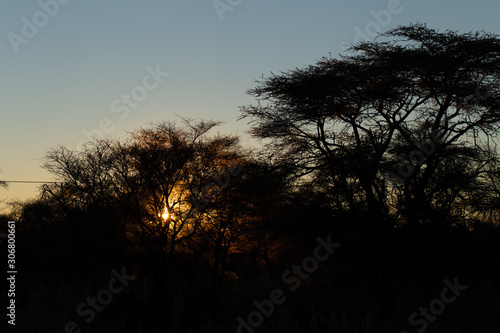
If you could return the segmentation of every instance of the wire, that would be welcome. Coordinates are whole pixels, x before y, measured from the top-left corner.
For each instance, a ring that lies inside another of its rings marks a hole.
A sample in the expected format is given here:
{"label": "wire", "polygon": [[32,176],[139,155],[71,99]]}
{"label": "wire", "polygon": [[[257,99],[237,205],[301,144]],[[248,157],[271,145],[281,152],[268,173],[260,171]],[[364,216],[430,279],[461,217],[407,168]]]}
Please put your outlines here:
{"label": "wire", "polygon": [[37,184],[38,183],[42,184],[51,183],[60,183],[58,182],[39,181],[30,181],[16,180],[12,181],[4,180],[1,182],[8,183],[33,183]]}

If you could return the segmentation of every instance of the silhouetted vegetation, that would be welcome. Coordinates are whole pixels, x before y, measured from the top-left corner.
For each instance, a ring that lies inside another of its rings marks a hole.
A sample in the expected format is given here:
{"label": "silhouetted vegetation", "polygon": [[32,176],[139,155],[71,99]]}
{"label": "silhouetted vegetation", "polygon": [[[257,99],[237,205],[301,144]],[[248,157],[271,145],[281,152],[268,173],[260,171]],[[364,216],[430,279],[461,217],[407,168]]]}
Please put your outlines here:
{"label": "silhouetted vegetation", "polygon": [[[500,38],[494,34],[439,32],[420,24],[394,28],[374,41],[354,45],[348,55],[338,59],[324,58],[314,65],[264,77],[250,93],[258,104],[241,107],[242,118],[252,121],[252,134],[266,144],[260,152],[243,148],[235,136],[212,133],[219,122],[183,120],[181,125],[164,121],[131,133],[127,140],[94,140],[80,152],[60,147],[48,151],[44,165],[58,180],[43,186],[39,199],[23,203],[11,218],[18,220],[18,255],[23,275],[19,275],[18,322],[24,332],[63,332],[68,321],[75,321],[83,332],[238,332],[238,316],[245,320],[256,308],[252,301],[268,300],[273,289],[282,289],[286,298],[253,332],[423,332],[421,324],[410,325],[409,316],[442,295],[443,281],[457,279],[468,288],[429,323],[426,332],[500,332],[500,172],[497,146],[500,121]],[[312,255],[319,238],[328,238],[341,245],[292,291],[282,275]],[[78,305],[99,293],[122,268],[135,278],[89,321],[77,312]]]}

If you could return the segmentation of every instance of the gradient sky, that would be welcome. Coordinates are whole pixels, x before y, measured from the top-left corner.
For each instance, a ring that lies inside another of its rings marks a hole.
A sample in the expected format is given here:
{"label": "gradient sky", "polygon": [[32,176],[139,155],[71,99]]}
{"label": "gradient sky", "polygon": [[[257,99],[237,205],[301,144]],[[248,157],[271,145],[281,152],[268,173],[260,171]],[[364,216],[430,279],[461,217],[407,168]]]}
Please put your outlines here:
{"label": "gradient sky", "polygon": [[[238,106],[255,102],[246,92],[262,75],[312,64],[324,56],[337,56],[341,51],[341,44],[354,43],[358,31],[363,31],[370,40],[370,29],[382,32],[394,27],[420,21],[432,28],[457,30],[462,33],[477,29],[500,34],[500,2],[496,0],[467,1],[463,0],[410,0],[344,1],[294,0],[281,1],[247,0],[196,1],[178,0],[165,1],[155,0],[63,0],[53,17],[40,13],[42,8],[39,2],[30,0],[12,1],[2,0],[0,4],[1,58],[0,101],[0,180],[53,180],[53,176],[41,168],[42,159],[49,148],[64,145],[74,148],[86,138],[83,132],[95,130],[103,119],[110,119],[111,137],[124,137],[128,131],[148,126],[153,121],[176,119],[176,115],[226,121],[219,131],[243,135],[243,144],[251,144],[244,133],[248,128],[247,121],[236,121],[239,115]],[[125,117],[123,112],[113,112],[112,104],[124,94],[130,94],[133,88],[142,85],[148,67],[170,73]],[[0,189],[0,200],[26,199],[37,195],[37,185],[11,183],[8,189]],[[40,26],[36,33],[23,26],[35,19]],[[378,23],[373,14],[389,8],[394,11],[390,16],[380,15]],[[213,3],[232,9],[218,14]],[[14,35],[27,39],[13,48]],[[42,0],[41,3],[54,3],[55,0]]]}

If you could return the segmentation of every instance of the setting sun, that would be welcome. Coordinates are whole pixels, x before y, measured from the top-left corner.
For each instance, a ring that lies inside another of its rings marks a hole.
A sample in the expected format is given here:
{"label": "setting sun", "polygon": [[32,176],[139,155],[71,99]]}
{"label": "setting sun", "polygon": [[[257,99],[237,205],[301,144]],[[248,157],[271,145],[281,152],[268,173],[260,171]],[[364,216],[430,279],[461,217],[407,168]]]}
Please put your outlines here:
{"label": "setting sun", "polygon": [[164,220],[167,220],[169,217],[169,213],[167,208],[165,207],[164,211],[161,216]]}

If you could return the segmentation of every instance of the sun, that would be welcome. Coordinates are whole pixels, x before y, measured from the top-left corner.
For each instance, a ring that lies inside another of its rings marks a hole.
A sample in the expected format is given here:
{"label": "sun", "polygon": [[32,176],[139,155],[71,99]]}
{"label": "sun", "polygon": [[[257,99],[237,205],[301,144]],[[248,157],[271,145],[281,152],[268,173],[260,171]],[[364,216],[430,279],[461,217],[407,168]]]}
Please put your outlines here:
{"label": "sun", "polygon": [[170,215],[167,208],[165,206],[163,213],[162,212],[161,217],[165,220],[167,220],[168,219]]}

